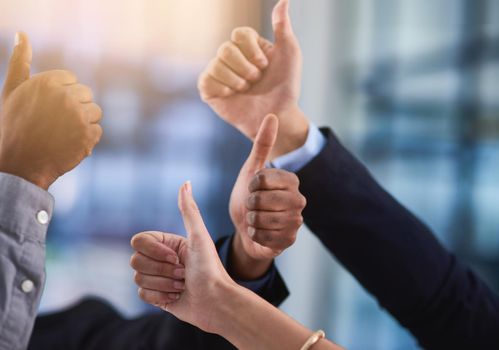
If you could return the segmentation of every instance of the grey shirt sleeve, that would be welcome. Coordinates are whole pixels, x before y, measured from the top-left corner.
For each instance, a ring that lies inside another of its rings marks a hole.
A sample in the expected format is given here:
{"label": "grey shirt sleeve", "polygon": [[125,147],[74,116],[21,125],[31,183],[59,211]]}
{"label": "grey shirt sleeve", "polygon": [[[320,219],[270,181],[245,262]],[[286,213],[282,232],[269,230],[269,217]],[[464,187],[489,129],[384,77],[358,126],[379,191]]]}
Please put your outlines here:
{"label": "grey shirt sleeve", "polygon": [[16,176],[0,173],[0,349],[8,349],[17,350],[26,349],[30,338],[45,280],[45,239],[48,225],[52,216],[54,203],[53,197],[47,192],[35,185]]}

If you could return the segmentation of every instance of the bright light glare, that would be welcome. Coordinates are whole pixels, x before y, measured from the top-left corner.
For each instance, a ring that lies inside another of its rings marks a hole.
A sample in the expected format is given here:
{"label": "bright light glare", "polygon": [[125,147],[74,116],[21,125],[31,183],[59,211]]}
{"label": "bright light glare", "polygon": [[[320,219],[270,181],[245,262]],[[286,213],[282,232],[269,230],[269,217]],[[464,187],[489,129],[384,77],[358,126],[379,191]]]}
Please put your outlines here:
{"label": "bright light glare", "polygon": [[212,55],[218,45],[229,37],[231,28],[238,25],[259,26],[260,0],[100,0],[0,0],[0,33],[13,35],[16,30],[26,31],[32,38],[34,47],[42,44],[46,48],[63,46],[65,54],[97,59],[103,55],[138,62],[148,59],[148,55],[166,54],[193,61],[204,60]]}

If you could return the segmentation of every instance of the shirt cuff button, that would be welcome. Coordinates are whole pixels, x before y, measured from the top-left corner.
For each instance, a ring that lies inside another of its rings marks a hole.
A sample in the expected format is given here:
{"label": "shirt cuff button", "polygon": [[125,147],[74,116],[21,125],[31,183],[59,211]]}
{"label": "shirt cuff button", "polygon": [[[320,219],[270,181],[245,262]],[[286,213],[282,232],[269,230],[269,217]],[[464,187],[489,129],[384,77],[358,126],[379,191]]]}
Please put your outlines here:
{"label": "shirt cuff button", "polygon": [[34,288],[34,284],[31,280],[27,279],[23,281],[21,285],[21,288],[24,293],[30,293]]}
{"label": "shirt cuff button", "polygon": [[46,225],[49,221],[49,216],[46,210],[41,210],[37,213],[36,218],[39,224],[44,225]]}

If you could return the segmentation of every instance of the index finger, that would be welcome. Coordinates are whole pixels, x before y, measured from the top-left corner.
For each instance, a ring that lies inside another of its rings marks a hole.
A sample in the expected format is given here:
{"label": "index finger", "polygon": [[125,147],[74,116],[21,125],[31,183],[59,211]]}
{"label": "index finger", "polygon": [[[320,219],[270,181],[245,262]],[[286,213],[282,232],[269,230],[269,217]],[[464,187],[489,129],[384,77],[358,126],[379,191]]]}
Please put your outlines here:
{"label": "index finger", "polygon": [[252,28],[248,27],[238,27],[232,32],[231,39],[240,49],[246,58],[252,63],[260,69],[264,69],[268,66],[269,62],[263,50],[259,44],[260,37],[258,33]]}
{"label": "index finger", "polygon": [[[163,234],[158,232],[144,232],[138,234],[133,237],[131,241],[131,245],[136,251],[141,253],[146,256],[158,261],[169,262],[174,264],[178,264],[179,260],[178,256],[176,252],[173,248],[168,246],[164,244],[164,240],[162,237]],[[182,237],[177,237],[180,239]]]}
{"label": "index finger", "polygon": [[270,168],[272,169],[263,169],[258,172],[252,179],[248,187],[249,192],[252,193],[256,191],[283,190],[290,190],[299,188],[300,183],[298,177],[293,173],[280,169]]}
{"label": "index finger", "polygon": [[77,83],[77,78],[75,74],[69,71],[65,70],[50,70],[52,71],[43,72],[35,75],[34,77],[41,77],[46,79],[50,82],[54,84],[67,86],[68,85],[72,85]]}

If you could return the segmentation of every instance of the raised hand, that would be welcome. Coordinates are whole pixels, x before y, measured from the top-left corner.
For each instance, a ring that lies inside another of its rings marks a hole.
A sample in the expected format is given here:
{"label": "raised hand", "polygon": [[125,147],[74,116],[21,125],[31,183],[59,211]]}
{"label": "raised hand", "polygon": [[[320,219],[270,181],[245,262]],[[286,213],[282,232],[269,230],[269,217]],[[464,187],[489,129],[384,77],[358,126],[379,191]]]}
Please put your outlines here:
{"label": "raised hand", "polygon": [[[148,232],[137,234],[132,240],[132,246],[137,251],[132,258],[132,265],[137,270],[136,281],[140,288],[139,295],[144,301],[160,307],[166,311],[170,312],[180,319],[190,323],[208,332],[214,332],[219,328],[214,326],[224,321],[213,317],[213,310],[223,299],[222,294],[229,286],[236,286],[225,270],[219,258],[214,244],[205,226],[201,215],[192,195],[192,189],[190,183],[186,183],[180,189],[178,203],[188,235],[187,239],[173,234],[157,232]],[[170,273],[177,266],[185,266],[183,273],[185,280],[181,289],[175,291],[171,289],[175,282]],[[137,264],[133,262],[143,255],[152,257],[147,264],[151,266],[147,270],[153,271],[156,276],[148,276],[137,269]],[[178,256],[180,264],[170,264]],[[152,268],[154,262],[156,267]]]}
{"label": "raised hand", "polygon": [[0,171],[19,176],[47,190],[58,177],[71,170],[90,154],[102,136],[102,129],[99,124],[102,114],[100,107],[94,103],[92,91],[88,87],[78,83],[74,74],[67,71],[57,70],[41,73],[30,78],[30,70],[32,51],[28,37],[23,33],[17,33],[16,38],[16,45],[9,63],[7,75],[2,94],[2,104],[0,114]]}
{"label": "raised hand", "polygon": [[[136,255],[146,251],[162,260],[174,260],[177,256],[185,268],[185,290],[180,293],[163,292],[169,288],[156,283],[153,290],[144,288],[144,281],[139,278],[139,295],[146,302],[158,306],[181,320],[189,323],[206,332],[219,334],[239,349],[246,350],[269,349],[299,349],[313,333],[249,290],[236,284],[226,272],[219,258],[212,240],[205,226],[201,215],[192,195],[191,183],[185,183],[179,191],[179,206],[188,235],[187,239],[172,234],[156,232],[140,233],[133,238],[132,245],[136,248],[140,245],[140,251]],[[342,349],[327,341],[322,339],[315,347],[319,349]]]}
{"label": "raised hand", "polygon": [[263,121],[254,142],[253,148],[247,160],[243,166],[233,189],[230,201],[230,212],[231,218],[236,228],[231,265],[233,274],[240,279],[256,279],[265,273],[276,256],[295,242],[298,230],[303,222],[301,213],[306,203],[305,199],[299,192],[299,181],[296,175],[283,170],[275,169],[265,169],[265,165],[274,146],[278,130],[279,124],[277,116],[269,115]]}
{"label": "raised hand", "polygon": [[254,29],[246,27],[234,29],[230,40],[221,46],[216,57],[210,63],[199,79],[198,86],[202,99],[223,119],[235,127],[253,141],[265,115],[273,113],[279,117],[280,127],[275,146],[270,155],[272,159],[300,147],[305,143],[308,131],[308,121],[298,107],[298,101],[300,93],[302,59],[299,44],[293,31],[288,11],[290,0],[280,0],[272,13],[275,42],[272,43],[261,37]]}

